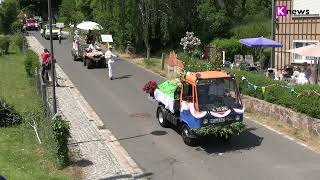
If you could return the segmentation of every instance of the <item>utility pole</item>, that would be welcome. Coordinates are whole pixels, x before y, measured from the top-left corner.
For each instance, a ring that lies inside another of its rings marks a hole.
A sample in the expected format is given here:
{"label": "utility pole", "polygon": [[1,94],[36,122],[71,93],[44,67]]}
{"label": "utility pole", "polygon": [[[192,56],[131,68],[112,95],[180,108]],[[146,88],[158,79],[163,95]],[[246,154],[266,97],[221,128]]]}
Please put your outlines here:
{"label": "utility pole", "polygon": [[57,112],[56,99],[56,93],[55,89],[56,85],[55,70],[55,60],[53,51],[53,47],[52,30],[52,15],[51,0],[48,0],[48,11],[50,34],[50,45],[51,61],[52,61],[51,64],[52,80],[53,98],[53,114],[54,116]]}
{"label": "utility pole", "polygon": [[[272,25],[271,23],[272,27],[272,40],[275,40],[275,28],[276,24],[275,13],[275,1],[277,0],[272,0]],[[271,54],[270,68],[273,68],[275,60],[275,47],[272,47]]]}

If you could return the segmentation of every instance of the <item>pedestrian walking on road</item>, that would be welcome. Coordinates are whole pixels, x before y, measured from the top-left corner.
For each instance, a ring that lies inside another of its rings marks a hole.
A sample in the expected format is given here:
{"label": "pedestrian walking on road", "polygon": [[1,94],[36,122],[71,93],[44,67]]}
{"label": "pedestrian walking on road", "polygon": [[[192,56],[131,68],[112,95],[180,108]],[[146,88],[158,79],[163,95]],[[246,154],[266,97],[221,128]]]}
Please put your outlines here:
{"label": "pedestrian walking on road", "polygon": [[108,69],[109,73],[108,71],[109,79],[112,80],[113,80],[113,71],[112,73],[113,64],[117,58],[119,56],[117,55],[113,52],[113,48],[110,44],[109,49],[105,54],[106,61],[107,59],[108,61]]}
{"label": "pedestrian walking on road", "polygon": [[51,68],[50,56],[49,51],[46,49],[45,48],[41,54],[42,61],[41,66],[42,64],[42,67],[41,73],[43,80],[45,76],[46,80],[48,80],[49,79],[47,70],[50,70]]}

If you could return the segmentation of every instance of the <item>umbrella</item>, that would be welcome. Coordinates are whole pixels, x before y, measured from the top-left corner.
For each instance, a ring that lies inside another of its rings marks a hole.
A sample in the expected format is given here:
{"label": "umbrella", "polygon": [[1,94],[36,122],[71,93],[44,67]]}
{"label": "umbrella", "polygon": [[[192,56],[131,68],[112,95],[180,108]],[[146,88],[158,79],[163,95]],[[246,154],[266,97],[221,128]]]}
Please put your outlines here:
{"label": "umbrella", "polygon": [[240,39],[240,43],[250,47],[280,47],[284,46],[280,43],[276,41],[262,37],[258,38],[254,38]]}
{"label": "umbrella", "polygon": [[[240,39],[240,43],[250,47],[258,47],[262,48],[273,47],[280,47],[284,46],[280,43],[276,41],[262,37],[258,37],[260,38],[254,38]],[[260,51],[260,62],[261,60],[262,55],[261,57],[261,55],[262,51]]]}
{"label": "umbrella", "polygon": [[287,52],[289,52],[301,55],[301,56],[305,56],[320,57],[320,43],[316,43],[318,44],[313,44],[308,46],[304,46],[299,48],[292,49]]}
{"label": "umbrella", "polygon": [[79,29],[86,30],[101,30],[103,29],[102,26],[97,23],[89,21],[84,21],[86,22],[83,22],[77,25],[78,30]]}

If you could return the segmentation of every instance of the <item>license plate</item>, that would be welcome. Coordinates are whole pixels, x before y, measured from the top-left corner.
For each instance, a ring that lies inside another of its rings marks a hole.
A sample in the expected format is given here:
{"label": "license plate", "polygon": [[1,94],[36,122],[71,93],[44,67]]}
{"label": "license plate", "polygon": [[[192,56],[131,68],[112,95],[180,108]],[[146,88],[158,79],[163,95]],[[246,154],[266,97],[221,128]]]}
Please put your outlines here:
{"label": "license plate", "polygon": [[211,118],[210,123],[220,123],[225,122],[225,118],[217,118],[216,119],[212,119]]}

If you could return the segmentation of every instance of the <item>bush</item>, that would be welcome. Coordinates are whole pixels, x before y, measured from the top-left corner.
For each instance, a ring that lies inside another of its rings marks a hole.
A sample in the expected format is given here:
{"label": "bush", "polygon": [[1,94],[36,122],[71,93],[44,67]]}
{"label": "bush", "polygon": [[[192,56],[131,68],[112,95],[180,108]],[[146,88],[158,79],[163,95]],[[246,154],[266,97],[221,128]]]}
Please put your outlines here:
{"label": "bush", "polygon": [[51,126],[53,131],[53,137],[56,142],[58,146],[56,154],[57,152],[58,161],[59,165],[63,167],[67,165],[69,161],[68,150],[68,139],[70,136],[70,128],[66,121],[59,119],[55,120],[52,120]]}
{"label": "bush", "polygon": [[11,41],[12,45],[16,47],[21,51],[23,50],[24,42],[24,36],[20,33],[16,33],[15,35],[11,37]]}
{"label": "bush", "polygon": [[[240,89],[241,93],[272,103],[280,105],[291,109],[297,112],[303,113],[308,115],[314,118],[320,118],[320,100],[318,96],[314,94],[310,96],[307,95],[306,91],[309,90],[313,91],[320,92],[320,87],[316,85],[310,85],[312,84],[304,85],[297,85],[289,86],[286,82],[282,81],[276,81],[268,78],[262,74],[249,72],[246,71],[228,70],[229,72],[233,73],[237,76],[238,84],[240,84]],[[262,88],[261,88],[273,84],[279,84],[283,86],[288,86],[294,88],[296,93],[291,92],[290,88],[283,87],[276,85],[266,89],[265,93],[262,92]],[[243,75],[246,79],[255,85],[259,86],[259,88],[255,90],[248,87],[248,82],[240,80]],[[301,92],[300,96],[297,95]]]}
{"label": "bush", "polygon": [[15,110],[13,106],[9,105],[4,99],[0,98],[0,127],[7,127],[12,126],[18,124],[20,124],[22,122],[22,118],[20,114]]}
{"label": "bush", "polygon": [[22,23],[20,21],[16,21],[12,23],[11,26],[11,31],[15,33],[20,32],[20,31],[22,28]]}
{"label": "bush", "polygon": [[233,62],[234,58],[234,56],[238,54],[243,54],[241,55],[248,53],[249,49],[245,46],[241,44],[240,45],[239,39],[235,38],[230,38],[232,39],[217,39],[212,42],[211,45],[215,46],[215,47],[223,49],[225,51],[226,59],[232,62]]}
{"label": "bush", "polygon": [[35,75],[35,71],[36,69],[39,65],[39,58],[37,54],[33,51],[32,50],[28,50],[26,54],[25,61],[24,60],[25,69],[27,73],[28,76],[30,77],[34,77]]}
{"label": "bush", "polygon": [[178,59],[184,62],[185,66],[184,70],[188,72],[188,71],[193,72],[198,72],[203,71],[210,70],[215,68],[210,62],[197,58],[187,55],[189,54],[183,53],[178,53],[177,56]]}
{"label": "bush", "polygon": [[0,54],[8,54],[9,49],[10,45],[10,38],[7,37],[9,36],[0,36]]}
{"label": "bush", "polygon": [[271,36],[271,26],[270,19],[263,17],[255,16],[257,17],[252,16],[250,17],[246,17],[243,23],[243,24],[240,25],[235,27],[231,30],[233,37],[240,39],[245,38],[250,38],[259,37],[263,36],[268,38],[269,37]]}

